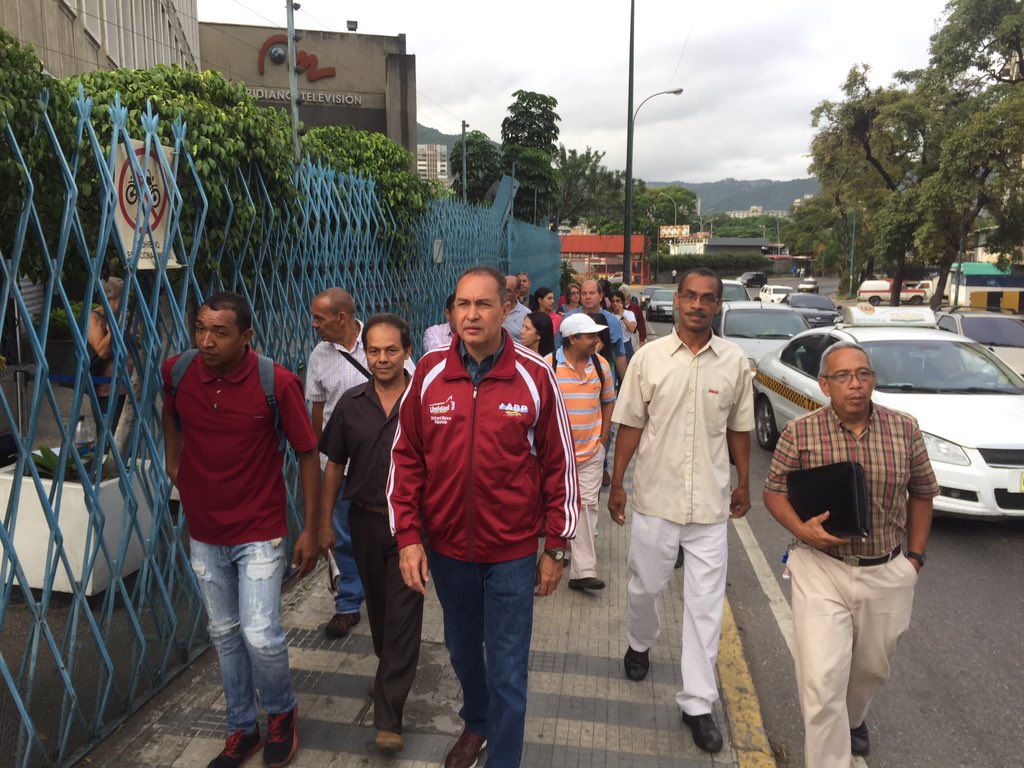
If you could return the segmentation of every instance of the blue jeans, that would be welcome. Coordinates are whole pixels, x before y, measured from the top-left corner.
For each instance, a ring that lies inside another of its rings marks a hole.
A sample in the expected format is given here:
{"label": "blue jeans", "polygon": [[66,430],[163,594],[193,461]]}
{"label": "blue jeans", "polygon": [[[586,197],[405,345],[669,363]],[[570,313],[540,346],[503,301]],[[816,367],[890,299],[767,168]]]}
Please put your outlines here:
{"label": "blue jeans", "polygon": [[487,737],[487,768],[518,768],[522,755],[527,698],[528,663],[532,629],[536,563],[536,557],[532,555],[513,561],[489,564],[459,561],[431,552],[430,563],[436,591],[443,611],[445,639],[452,665],[463,690],[464,703],[460,715],[469,731]]}
{"label": "blue jeans", "polygon": [[219,657],[222,681],[226,701],[228,734],[240,730],[248,732],[255,726],[260,703],[270,715],[291,711],[296,703],[291,686],[286,638],[280,624],[280,600],[282,579],[286,566],[286,554],[283,539],[231,546],[217,546],[191,540],[191,564],[202,593],[208,617],[208,630]]}
{"label": "blue jeans", "polygon": [[349,526],[349,515],[350,501],[344,499],[345,486],[344,482],[339,491],[333,511],[333,528],[335,536],[335,559],[341,574],[338,594],[335,599],[335,613],[358,613],[365,597],[363,587],[359,577],[353,550],[351,534]]}

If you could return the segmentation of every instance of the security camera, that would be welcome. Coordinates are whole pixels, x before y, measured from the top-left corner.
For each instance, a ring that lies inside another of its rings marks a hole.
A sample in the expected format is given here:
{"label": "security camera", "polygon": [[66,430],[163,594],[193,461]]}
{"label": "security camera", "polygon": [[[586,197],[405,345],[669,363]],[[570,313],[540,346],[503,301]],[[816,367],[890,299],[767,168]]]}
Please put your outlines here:
{"label": "security camera", "polygon": [[358,20],[347,20],[347,30],[350,32],[356,32],[358,28]]}
{"label": "security camera", "polygon": [[269,52],[269,57],[272,62],[277,65],[280,65],[285,63],[287,56],[285,49],[281,46],[272,46]]}

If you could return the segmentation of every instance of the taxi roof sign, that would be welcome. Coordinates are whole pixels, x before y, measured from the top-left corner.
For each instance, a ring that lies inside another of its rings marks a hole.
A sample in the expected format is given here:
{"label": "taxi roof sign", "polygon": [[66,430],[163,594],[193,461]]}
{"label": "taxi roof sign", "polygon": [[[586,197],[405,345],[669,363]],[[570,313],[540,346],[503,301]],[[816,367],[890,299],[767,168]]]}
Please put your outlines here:
{"label": "taxi roof sign", "polygon": [[936,327],[936,321],[934,313],[930,308],[921,306],[904,306],[884,308],[878,308],[866,302],[853,306],[845,307],[843,325],[862,327],[867,326],[897,326]]}

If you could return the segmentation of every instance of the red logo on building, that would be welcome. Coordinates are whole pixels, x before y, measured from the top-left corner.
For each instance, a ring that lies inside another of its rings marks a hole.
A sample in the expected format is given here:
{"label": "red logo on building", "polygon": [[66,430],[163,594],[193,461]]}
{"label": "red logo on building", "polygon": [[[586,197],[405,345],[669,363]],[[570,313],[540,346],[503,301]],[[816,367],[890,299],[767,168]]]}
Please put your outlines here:
{"label": "red logo on building", "polygon": [[[265,66],[268,55],[272,64],[285,64],[287,60],[287,47],[288,39],[285,34],[278,34],[270,37],[264,42],[259,51],[258,71],[261,75],[265,74]],[[327,77],[335,77],[336,71],[334,67],[319,68],[317,56],[300,50],[296,54],[296,62],[298,71],[305,74],[310,83]]]}

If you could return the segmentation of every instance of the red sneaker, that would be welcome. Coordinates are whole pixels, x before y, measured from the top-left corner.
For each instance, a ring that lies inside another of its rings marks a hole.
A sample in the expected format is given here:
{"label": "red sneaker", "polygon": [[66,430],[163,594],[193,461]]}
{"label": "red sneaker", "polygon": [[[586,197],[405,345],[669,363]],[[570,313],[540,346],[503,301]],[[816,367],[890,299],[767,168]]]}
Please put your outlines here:
{"label": "red sneaker", "polygon": [[247,733],[240,730],[230,734],[226,740],[224,750],[208,764],[207,768],[237,768],[247,759],[258,751],[262,743],[258,724],[251,732]]}
{"label": "red sneaker", "polygon": [[289,763],[294,755],[298,745],[297,728],[297,706],[290,711],[276,714],[270,714],[268,718],[268,735],[263,754],[264,764],[269,768],[279,768]]}

